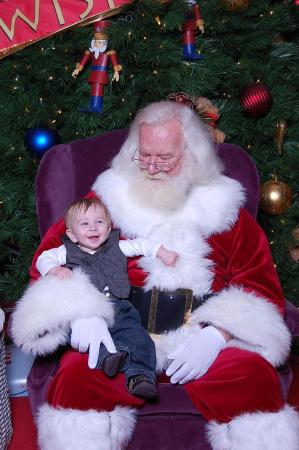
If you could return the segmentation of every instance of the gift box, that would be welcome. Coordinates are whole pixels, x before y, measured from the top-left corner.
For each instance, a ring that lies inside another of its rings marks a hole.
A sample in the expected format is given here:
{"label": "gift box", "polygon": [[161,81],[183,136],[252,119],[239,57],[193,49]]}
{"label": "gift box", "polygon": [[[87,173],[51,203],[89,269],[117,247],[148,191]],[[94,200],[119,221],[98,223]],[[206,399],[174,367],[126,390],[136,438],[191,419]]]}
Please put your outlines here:
{"label": "gift box", "polygon": [[11,418],[11,414],[9,398],[9,390],[7,381],[6,370],[5,346],[4,341],[4,334],[1,329],[0,336],[0,449],[6,449],[10,441],[13,432]]}
{"label": "gift box", "polygon": [[14,309],[14,305],[3,308],[5,315],[4,335],[6,367],[6,372],[8,384],[9,394],[10,397],[19,397],[28,396],[27,385],[27,377],[32,366],[34,359],[33,355],[26,354],[20,349],[14,345],[9,335],[9,327],[8,325],[10,317]]}

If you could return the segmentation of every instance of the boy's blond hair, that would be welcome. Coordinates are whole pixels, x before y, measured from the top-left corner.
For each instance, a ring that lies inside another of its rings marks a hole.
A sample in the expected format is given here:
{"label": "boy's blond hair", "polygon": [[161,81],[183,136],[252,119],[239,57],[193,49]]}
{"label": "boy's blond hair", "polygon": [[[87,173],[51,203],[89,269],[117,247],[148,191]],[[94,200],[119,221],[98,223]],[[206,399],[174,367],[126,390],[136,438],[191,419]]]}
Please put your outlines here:
{"label": "boy's blond hair", "polygon": [[64,216],[64,220],[67,228],[70,228],[70,226],[73,216],[79,211],[84,210],[84,214],[90,207],[97,206],[103,209],[105,216],[106,219],[109,224],[111,223],[111,217],[107,207],[106,206],[100,199],[96,198],[83,198],[73,202],[67,209]]}

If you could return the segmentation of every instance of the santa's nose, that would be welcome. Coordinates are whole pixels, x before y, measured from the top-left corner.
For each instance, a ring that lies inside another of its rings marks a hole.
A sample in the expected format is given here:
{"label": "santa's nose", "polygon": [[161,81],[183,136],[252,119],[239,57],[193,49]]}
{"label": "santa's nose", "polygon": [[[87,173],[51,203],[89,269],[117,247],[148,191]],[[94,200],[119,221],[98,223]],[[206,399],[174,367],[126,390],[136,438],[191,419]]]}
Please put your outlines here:
{"label": "santa's nose", "polygon": [[151,175],[152,175],[159,172],[160,170],[156,167],[154,162],[150,162],[147,167],[147,172]]}

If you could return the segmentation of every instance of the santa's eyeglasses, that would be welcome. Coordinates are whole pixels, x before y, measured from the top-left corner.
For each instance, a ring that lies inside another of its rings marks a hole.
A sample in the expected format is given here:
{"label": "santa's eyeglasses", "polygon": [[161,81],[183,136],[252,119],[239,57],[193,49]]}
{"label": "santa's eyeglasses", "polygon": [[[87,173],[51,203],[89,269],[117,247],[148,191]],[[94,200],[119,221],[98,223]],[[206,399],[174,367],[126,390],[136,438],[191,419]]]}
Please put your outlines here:
{"label": "santa's eyeglasses", "polygon": [[[140,168],[142,169],[146,169],[150,166],[154,166],[155,169],[162,172],[166,172],[172,169],[174,164],[174,162],[167,161],[163,161],[151,163],[149,160],[149,157],[137,157],[135,156],[138,151],[138,149],[134,154],[131,159],[132,162]],[[173,160],[178,155],[174,155],[166,159]]]}

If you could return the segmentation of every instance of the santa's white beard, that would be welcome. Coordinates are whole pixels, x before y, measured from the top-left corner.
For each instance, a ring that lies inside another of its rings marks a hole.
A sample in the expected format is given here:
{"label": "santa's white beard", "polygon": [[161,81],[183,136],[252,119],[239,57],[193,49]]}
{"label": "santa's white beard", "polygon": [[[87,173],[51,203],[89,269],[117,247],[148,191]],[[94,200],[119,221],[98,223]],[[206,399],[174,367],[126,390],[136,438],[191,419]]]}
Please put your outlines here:
{"label": "santa's white beard", "polygon": [[152,207],[157,209],[170,210],[178,210],[186,200],[187,197],[193,186],[199,182],[198,169],[196,163],[190,154],[190,158],[186,158],[178,175],[170,176],[165,172],[161,172],[150,176],[146,171],[142,171],[137,167],[125,174],[129,182],[130,195],[136,198],[139,203],[143,206]]}

